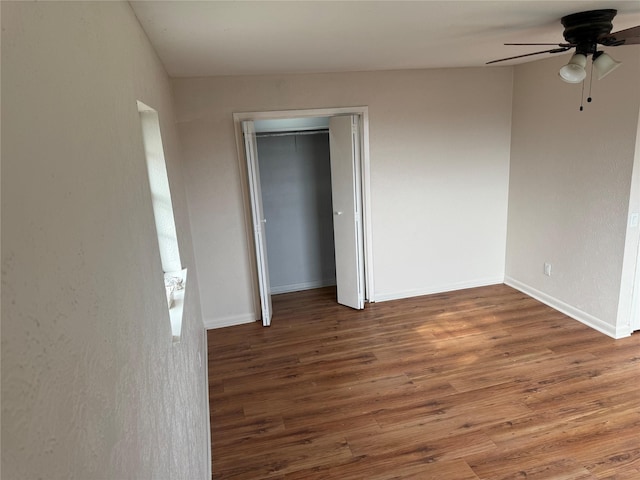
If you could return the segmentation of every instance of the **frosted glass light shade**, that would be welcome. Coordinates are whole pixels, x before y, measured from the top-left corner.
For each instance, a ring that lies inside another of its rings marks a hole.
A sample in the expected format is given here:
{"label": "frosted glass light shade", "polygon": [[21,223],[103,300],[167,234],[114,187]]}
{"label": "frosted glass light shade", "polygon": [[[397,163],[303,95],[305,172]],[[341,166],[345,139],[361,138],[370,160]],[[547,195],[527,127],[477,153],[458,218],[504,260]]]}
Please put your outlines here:
{"label": "frosted glass light shade", "polygon": [[614,70],[621,65],[622,62],[617,61],[602,51],[595,59],[593,62],[593,67],[596,71],[598,80],[603,78]]}
{"label": "frosted glass light shade", "polygon": [[567,65],[564,66],[560,69],[559,74],[562,80],[568,83],[580,83],[585,79],[586,75],[585,67],[587,62],[586,56],[582,54],[574,54]]}

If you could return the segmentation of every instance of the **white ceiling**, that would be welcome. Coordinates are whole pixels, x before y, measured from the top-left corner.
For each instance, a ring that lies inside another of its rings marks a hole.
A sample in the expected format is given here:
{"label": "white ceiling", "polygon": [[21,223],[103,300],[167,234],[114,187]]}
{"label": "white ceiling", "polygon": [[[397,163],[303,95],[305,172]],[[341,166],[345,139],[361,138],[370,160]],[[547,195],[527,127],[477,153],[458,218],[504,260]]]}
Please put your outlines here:
{"label": "white ceiling", "polygon": [[[640,24],[640,1],[523,1],[355,1],[164,1],[146,0],[129,2],[170,75],[175,77],[326,72],[482,66],[489,60],[527,53],[553,47],[504,46],[507,42],[563,42],[561,17],[570,13],[603,8],[617,8],[613,32]],[[548,54],[497,64],[507,65],[546,58]],[[637,48],[640,54],[640,46],[624,46],[615,48]]]}

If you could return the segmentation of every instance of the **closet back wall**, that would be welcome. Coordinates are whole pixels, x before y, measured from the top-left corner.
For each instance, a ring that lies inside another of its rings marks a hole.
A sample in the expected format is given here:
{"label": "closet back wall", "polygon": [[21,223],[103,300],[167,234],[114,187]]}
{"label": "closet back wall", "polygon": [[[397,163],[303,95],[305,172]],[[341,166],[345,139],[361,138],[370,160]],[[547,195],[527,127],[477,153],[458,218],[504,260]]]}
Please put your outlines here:
{"label": "closet back wall", "polygon": [[264,213],[267,220],[266,229],[268,263],[271,289],[274,294],[320,287],[335,284],[335,269],[331,191],[331,180],[328,133],[290,134],[283,136],[258,136],[258,152]]}

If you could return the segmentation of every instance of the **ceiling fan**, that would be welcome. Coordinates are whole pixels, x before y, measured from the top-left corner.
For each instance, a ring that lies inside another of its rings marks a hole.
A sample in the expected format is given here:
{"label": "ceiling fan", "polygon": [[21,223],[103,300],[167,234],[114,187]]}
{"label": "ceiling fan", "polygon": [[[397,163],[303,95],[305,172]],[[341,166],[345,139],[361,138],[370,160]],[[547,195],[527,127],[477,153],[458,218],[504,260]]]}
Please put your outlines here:
{"label": "ceiling fan", "polygon": [[612,33],[612,21],[618,11],[614,9],[601,9],[571,14],[561,18],[561,22],[564,27],[563,35],[566,43],[508,43],[504,45],[552,45],[557,48],[504,58],[487,62],[488,64],[545,53],[560,53],[575,48],[575,52],[568,64],[561,68],[559,74],[563,81],[570,83],[581,83],[586,77],[587,56],[592,55],[593,67],[599,79],[603,78],[621,64],[602,51],[597,46],[614,47],[622,45],[640,44],[640,25]]}

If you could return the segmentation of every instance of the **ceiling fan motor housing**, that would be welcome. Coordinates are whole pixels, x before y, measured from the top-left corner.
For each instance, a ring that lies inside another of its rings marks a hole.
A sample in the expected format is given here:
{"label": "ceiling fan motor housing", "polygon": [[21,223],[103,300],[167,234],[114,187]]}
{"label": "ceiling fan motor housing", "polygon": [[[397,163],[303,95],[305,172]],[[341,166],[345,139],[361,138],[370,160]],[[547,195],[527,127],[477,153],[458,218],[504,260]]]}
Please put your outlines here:
{"label": "ceiling fan motor housing", "polygon": [[576,46],[576,53],[587,55],[596,53],[597,49],[597,45],[600,38],[609,34],[613,27],[612,21],[618,11],[614,9],[604,9],[582,12],[573,14],[562,17],[561,22],[564,27],[563,35],[566,41],[571,44]]}

